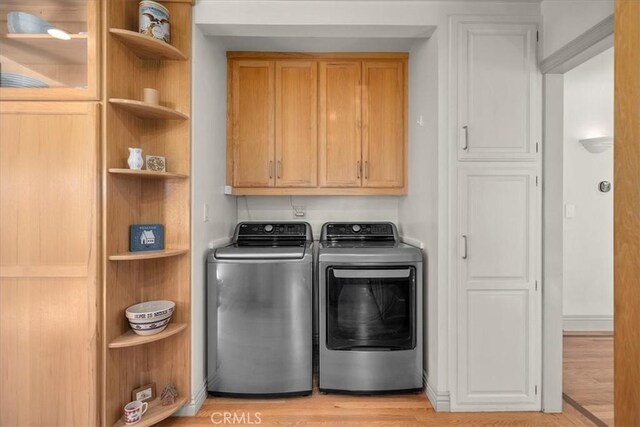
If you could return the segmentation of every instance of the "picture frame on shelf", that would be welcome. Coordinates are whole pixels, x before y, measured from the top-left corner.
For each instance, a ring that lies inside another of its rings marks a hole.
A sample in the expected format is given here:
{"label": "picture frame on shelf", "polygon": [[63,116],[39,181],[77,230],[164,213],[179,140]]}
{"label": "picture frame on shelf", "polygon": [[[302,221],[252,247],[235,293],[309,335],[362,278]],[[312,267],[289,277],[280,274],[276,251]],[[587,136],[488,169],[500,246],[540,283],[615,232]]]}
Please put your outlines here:
{"label": "picture frame on shelf", "polygon": [[150,383],[135,389],[132,392],[132,400],[137,400],[143,402],[150,402],[156,398],[156,386],[155,382]]}
{"label": "picture frame on shelf", "polygon": [[162,224],[134,224],[130,226],[130,246],[129,250],[132,252],[145,251],[149,251],[164,250],[164,228]]}
{"label": "picture frame on shelf", "polygon": [[166,172],[166,161],[165,157],[161,156],[150,155],[146,155],[146,169],[150,171],[159,172]]}

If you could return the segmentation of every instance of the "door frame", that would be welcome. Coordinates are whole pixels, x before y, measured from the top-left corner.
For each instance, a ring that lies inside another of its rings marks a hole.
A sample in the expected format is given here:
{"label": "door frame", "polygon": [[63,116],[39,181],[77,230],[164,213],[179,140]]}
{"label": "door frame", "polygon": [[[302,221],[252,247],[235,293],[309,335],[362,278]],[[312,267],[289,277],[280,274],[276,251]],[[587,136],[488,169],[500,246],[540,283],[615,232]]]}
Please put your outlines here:
{"label": "door frame", "polygon": [[564,73],[592,58],[613,46],[613,13],[544,60],[540,67],[543,74],[543,212],[543,266],[542,305],[543,309],[542,342],[542,408],[544,412],[562,412],[563,356],[563,324],[562,320],[563,270],[563,175]]}

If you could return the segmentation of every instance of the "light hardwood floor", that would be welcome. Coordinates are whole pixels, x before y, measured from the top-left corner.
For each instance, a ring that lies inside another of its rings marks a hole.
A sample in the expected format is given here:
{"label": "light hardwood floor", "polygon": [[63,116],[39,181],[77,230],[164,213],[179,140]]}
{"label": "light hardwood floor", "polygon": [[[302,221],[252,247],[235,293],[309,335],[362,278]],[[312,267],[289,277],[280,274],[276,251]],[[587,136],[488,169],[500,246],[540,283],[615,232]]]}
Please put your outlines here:
{"label": "light hardwood floor", "polygon": [[469,426],[574,426],[613,425],[613,338],[605,335],[578,334],[564,337],[564,391],[575,406],[580,406],[597,418],[587,418],[574,407],[565,401],[562,414],[546,414],[537,412],[471,413],[436,413],[424,394],[414,394],[383,396],[359,396],[325,395],[318,393],[317,387],[311,396],[281,399],[238,399],[209,397],[195,417],[170,418],[159,425],[164,426],[258,425],[267,426],[296,426],[305,427],[318,426]]}
{"label": "light hardwood floor", "polygon": [[[537,412],[469,413],[436,413],[423,393],[386,396],[359,396],[325,395],[319,394],[316,389],[312,396],[292,398],[267,400],[219,398],[208,398],[196,417],[173,417],[158,425],[165,426],[259,425],[268,426],[326,427],[399,426],[593,426],[591,422],[566,403],[562,414],[546,414]],[[225,413],[229,418],[229,422],[224,422]]]}
{"label": "light hardwood floor", "polygon": [[609,336],[588,335],[574,336],[565,335],[564,339],[563,380],[563,389],[565,396],[565,400],[572,400],[601,421],[598,425],[606,425],[613,426],[613,344],[613,337]]}

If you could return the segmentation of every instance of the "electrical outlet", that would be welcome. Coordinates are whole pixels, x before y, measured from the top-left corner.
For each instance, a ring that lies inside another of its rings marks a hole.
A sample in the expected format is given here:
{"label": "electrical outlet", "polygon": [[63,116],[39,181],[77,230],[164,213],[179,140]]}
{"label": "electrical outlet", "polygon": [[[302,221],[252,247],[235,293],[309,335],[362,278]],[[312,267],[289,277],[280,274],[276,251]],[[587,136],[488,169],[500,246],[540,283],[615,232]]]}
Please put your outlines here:
{"label": "electrical outlet", "polygon": [[293,217],[296,218],[304,218],[306,217],[305,206],[299,205],[294,205],[292,206],[293,210]]}

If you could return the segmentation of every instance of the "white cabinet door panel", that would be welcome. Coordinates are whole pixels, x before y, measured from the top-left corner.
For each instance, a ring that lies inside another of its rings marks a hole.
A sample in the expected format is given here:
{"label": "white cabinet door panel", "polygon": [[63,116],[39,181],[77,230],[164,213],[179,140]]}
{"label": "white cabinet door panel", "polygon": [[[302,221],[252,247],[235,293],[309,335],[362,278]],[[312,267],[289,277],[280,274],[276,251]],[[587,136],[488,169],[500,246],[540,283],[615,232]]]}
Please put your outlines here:
{"label": "white cabinet door panel", "polygon": [[539,274],[539,189],[536,182],[536,168],[476,168],[460,168],[459,179],[459,215],[460,250],[458,260],[458,297],[457,336],[458,357],[456,402],[452,402],[456,410],[535,410],[540,408],[540,399],[537,390],[540,373],[540,310],[536,281]]}
{"label": "white cabinet door panel", "polygon": [[460,160],[474,160],[519,161],[536,159],[535,140],[535,120],[537,60],[536,49],[536,24],[518,23],[459,23],[457,36],[458,44],[457,66],[458,72],[458,127]]}
{"label": "white cabinet door panel", "polygon": [[504,284],[509,286],[530,284],[532,278],[530,266],[532,253],[530,249],[531,221],[530,191],[531,179],[530,175],[473,175],[466,178],[466,195],[465,206],[461,206],[467,217],[466,231],[468,251],[474,255],[466,261],[466,277],[468,286],[481,286],[488,281],[492,286]]}

